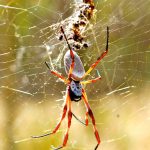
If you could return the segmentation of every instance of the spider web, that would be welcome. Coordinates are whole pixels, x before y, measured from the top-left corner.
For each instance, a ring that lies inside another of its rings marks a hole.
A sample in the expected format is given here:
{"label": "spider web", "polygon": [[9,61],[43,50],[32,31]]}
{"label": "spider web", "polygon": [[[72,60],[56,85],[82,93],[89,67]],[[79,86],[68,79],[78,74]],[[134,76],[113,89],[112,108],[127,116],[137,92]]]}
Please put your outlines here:
{"label": "spider web", "polygon": [[[65,132],[67,125],[67,120],[64,121],[58,133],[49,137],[38,139],[31,139],[30,135],[36,135],[51,131],[54,127],[60,117],[62,110],[63,99],[66,87],[60,80],[50,74],[44,63],[46,61],[54,68],[65,75],[63,63],[63,57],[67,49],[66,42],[57,40],[60,30],[60,25],[63,24],[66,31],[66,25],[71,22],[67,20],[76,14],[76,9],[82,1],[49,0],[29,1],[19,1],[15,0],[7,3],[1,0],[0,3],[0,37],[1,41],[0,46],[0,91],[1,95],[0,102],[0,149],[6,150],[15,149],[21,150],[28,149],[50,149],[50,145],[59,146],[62,142],[62,138]],[[96,13],[91,20],[85,30],[86,40],[89,44],[88,48],[79,50],[78,53],[84,64],[86,71],[90,66],[105,49],[106,39],[106,27],[109,26],[110,30],[110,34],[109,51],[107,55],[91,74],[88,78],[93,78],[97,76],[96,70],[99,71],[102,77],[101,81],[88,85],[85,87],[91,107],[95,115],[97,127],[99,131],[102,142],[101,146],[103,150],[110,150],[119,149],[121,150],[140,149],[148,150],[150,147],[149,143],[150,107],[149,99],[150,77],[150,1],[138,0],[122,0],[118,1],[106,0],[95,0]],[[66,149],[87,149],[92,150],[96,144],[96,140],[94,136],[91,123],[86,128],[73,118]],[[85,109],[83,103],[73,103],[73,111],[80,119],[84,120]]]}

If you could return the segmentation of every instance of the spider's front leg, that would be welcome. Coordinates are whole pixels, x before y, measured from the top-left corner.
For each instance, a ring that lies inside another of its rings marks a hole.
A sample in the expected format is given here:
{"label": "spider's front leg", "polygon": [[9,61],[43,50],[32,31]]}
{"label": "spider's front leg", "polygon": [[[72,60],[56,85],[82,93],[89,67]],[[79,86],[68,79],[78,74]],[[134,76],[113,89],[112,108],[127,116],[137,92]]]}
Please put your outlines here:
{"label": "spider's front leg", "polygon": [[107,27],[107,34],[106,47],[105,51],[98,57],[96,62],[92,64],[90,68],[88,70],[84,75],[82,78],[86,77],[98,64],[106,55],[108,53],[109,39],[109,27]]}
{"label": "spider's front leg", "polygon": [[96,139],[98,143],[95,148],[95,150],[97,149],[101,141],[100,140],[99,134],[97,129],[96,126],[95,119],[92,111],[88,102],[86,94],[83,88],[82,90],[82,97],[86,106],[88,114],[92,120],[93,128],[94,128],[94,132]]}
{"label": "spider's front leg", "polygon": [[[57,148],[51,147],[55,150],[58,150],[66,146],[68,139],[69,130],[71,125],[72,114],[71,107],[71,101],[70,97],[69,97],[68,102],[68,108],[69,106],[68,115],[68,127],[66,132],[64,138],[62,146],[61,146]],[[69,93],[68,95],[69,96]]]}
{"label": "spider's front leg", "polygon": [[68,47],[70,51],[70,55],[72,60],[69,71],[68,75],[68,79],[70,79],[74,68],[75,63],[75,59],[73,51],[69,43],[66,35],[62,26],[61,27],[61,32],[62,32],[67,43]]}

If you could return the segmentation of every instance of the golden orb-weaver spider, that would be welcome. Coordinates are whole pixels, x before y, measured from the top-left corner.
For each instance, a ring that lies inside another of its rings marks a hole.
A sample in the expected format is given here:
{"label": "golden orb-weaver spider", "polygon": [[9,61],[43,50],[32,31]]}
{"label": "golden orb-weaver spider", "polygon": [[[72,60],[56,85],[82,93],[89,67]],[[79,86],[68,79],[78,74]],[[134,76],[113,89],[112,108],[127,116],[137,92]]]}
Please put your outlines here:
{"label": "golden orb-weaver spider", "polygon": [[[100,140],[99,134],[97,129],[94,116],[90,106],[88,102],[86,93],[82,86],[83,84],[92,83],[96,82],[97,80],[101,79],[101,78],[100,74],[97,78],[90,80],[84,81],[80,81],[84,78],[93,70],[104,57],[108,52],[109,34],[109,27],[107,27],[107,37],[106,48],[104,52],[98,57],[96,62],[91,65],[91,66],[86,73],[80,58],[76,52],[72,49],[69,43],[64,31],[62,27],[61,28],[61,32],[62,32],[67,43],[69,49],[66,53],[64,57],[64,64],[67,75],[68,73],[68,77],[67,79],[64,77],[59,73],[53,70],[50,72],[59,78],[67,85],[66,94],[65,105],[64,103],[63,112],[61,118],[57,125],[51,133],[46,134],[38,136],[32,136],[32,138],[40,138],[52,134],[56,133],[60,126],[62,122],[66,115],[66,114],[68,110],[68,127],[66,132],[64,138],[62,146],[52,149],[56,150],[60,149],[66,146],[68,139],[68,134],[71,124],[71,120],[73,115],[78,121],[79,121],[87,126],[88,126],[88,117],[89,115],[92,121],[94,132],[97,142],[97,144],[95,148],[95,150],[97,149],[101,141]],[[71,101],[73,101],[77,102],[81,100],[82,98],[84,102],[87,110],[86,112],[85,119],[85,123],[82,122],[72,113],[71,108]],[[49,65],[45,62],[48,68],[50,69]]]}

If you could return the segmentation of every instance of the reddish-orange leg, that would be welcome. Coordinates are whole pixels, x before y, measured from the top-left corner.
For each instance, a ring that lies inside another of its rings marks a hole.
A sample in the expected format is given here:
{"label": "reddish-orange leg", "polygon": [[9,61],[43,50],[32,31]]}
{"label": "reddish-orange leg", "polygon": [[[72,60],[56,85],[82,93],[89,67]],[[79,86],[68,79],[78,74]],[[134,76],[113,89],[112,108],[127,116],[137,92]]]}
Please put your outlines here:
{"label": "reddish-orange leg", "polygon": [[69,106],[68,115],[68,127],[66,132],[64,138],[62,146],[61,146],[57,148],[55,148],[53,147],[54,150],[58,150],[66,146],[68,139],[68,135],[71,124],[72,115],[71,108],[71,100],[69,96],[69,92],[68,95],[68,108]]}
{"label": "reddish-orange leg", "polygon": [[71,48],[65,33],[63,28],[61,25],[61,32],[62,32],[64,36],[70,51],[70,54],[72,61],[69,71],[68,75],[68,79],[70,79],[73,71],[75,62],[74,57],[73,51],[72,48]]}
{"label": "reddish-orange leg", "polygon": [[87,109],[88,114],[92,120],[93,128],[94,128],[94,132],[96,139],[98,143],[95,148],[95,150],[97,149],[101,141],[100,140],[99,134],[97,129],[96,126],[95,119],[92,111],[88,102],[86,94],[83,88],[82,93],[82,97],[84,101],[85,105]]}
{"label": "reddish-orange leg", "polygon": [[69,89],[67,89],[66,101],[63,109],[63,113],[60,120],[57,125],[51,133],[42,135],[40,136],[31,136],[34,138],[38,138],[46,136],[52,134],[56,133],[60,126],[62,122],[66,115],[67,111],[67,104],[69,109],[68,110],[68,127],[66,132],[64,138],[62,146],[61,146],[57,148],[51,147],[55,150],[58,150],[66,146],[68,139],[68,135],[71,124],[72,115],[71,108],[71,102],[69,94]]}
{"label": "reddish-orange leg", "polygon": [[80,83],[82,84],[95,83],[96,81],[101,79],[101,77],[97,77],[97,78],[91,80],[83,81]]}
{"label": "reddish-orange leg", "polygon": [[89,74],[98,64],[106,55],[108,53],[108,49],[109,37],[109,27],[107,27],[107,35],[106,48],[104,52],[99,56],[101,57],[98,57],[96,62],[92,64],[90,68],[88,70],[84,75],[82,78],[83,78]]}
{"label": "reddish-orange leg", "polygon": [[50,67],[47,62],[45,62],[46,66],[47,66],[51,73],[59,78],[65,83],[67,82],[66,78],[59,73],[50,69]]}
{"label": "reddish-orange leg", "polygon": [[52,134],[56,133],[56,132],[59,128],[62,122],[66,115],[68,102],[70,101],[69,95],[69,91],[67,91],[66,100],[63,110],[63,113],[60,120],[55,128],[52,132]]}
{"label": "reddish-orange leg", "polygon": [[[63,109],[63,112],[60,120],[57,125],[52,132],[36,136],[30,136],[33,138],[41,138],[52,134],[56,133],[60,126],[62,122],[66,115],[68,107],[66,106],[69,105],[68,118],[68,127],[69,129],[71,124],[70,119],[70,113],[72,118],[72,114],[75,118],[76,119],[81,123],[85,125],[84,121],[83,123],[79,118],[78,119],[76,115],[71,112],[71,102],[69,94],[69,90],[67,88],[66,99]],[[59,149],[65,146],[67,141],[65,137],[64,140],[63,146],[59,147]],[[67,136],[68,135],[64,136],[67,137]]]}
{"label": "reddish-orange leg", "polygon": [[52,134],[56,133],[60,126],[62,122],[66,115],[67,109],[67,105],[69,100],[70,101],[69,95],[68,91],[69,92],[67,89],[66,100],[64,106],[62,115],[60,120],[54,129],[51,133],[44,134],[39,136],[32,136],[32,138],[39,138],[47,136],[51,134]]}

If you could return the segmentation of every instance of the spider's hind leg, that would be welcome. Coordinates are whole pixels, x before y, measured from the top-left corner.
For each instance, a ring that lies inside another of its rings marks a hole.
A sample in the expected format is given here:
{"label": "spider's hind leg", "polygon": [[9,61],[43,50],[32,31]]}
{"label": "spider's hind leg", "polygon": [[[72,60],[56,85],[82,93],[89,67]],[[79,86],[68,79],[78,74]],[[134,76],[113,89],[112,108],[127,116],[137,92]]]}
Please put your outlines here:
{"label": "spider's hind leg", "polygon": [[69,93],[67,90],[65,105],[64,103],[63,112],[60,120],[56,126],[52,131],[53,132],[49,133],[37,136],[31,136],[31,138],[41,138],[52,134],[56,133],[60,126],[62,122],[66,115],[67,111],[67,106],[69,99]]}
{"label": "spider's hind leg", "polygon": [[97,144],[95,148],[95,150],[97,149],[101,141],[100,140],[99,134],[97,128],[96,129],[96,124],[94,116],[89,104],[87,98],[86,94],[84,90],[84,88],[82,94],[83,94],[82,97],[86,106],[87,110],[88,110],[88,114],[90,117],[92,121],[94,132],[97,142]]}
{"label": "spider's hind leg", "polygon": [[55,133],[56,133],[56,132],[59,128],[62,122],[66,115],[67,109],[67,105],[70,100],[69,91],[67,89],[66,101],[63,109],[63,113],[60,120],[57,125],[52,132],[52,134]]}
{"label": "spider's hind leg", "polygon": [[51,147],[55,150],[58,150],[66,146],[68,139],[69,134],[69,130],[71,125],[72,114],[71,109],[71,100],[69,99],[68,103],[69,107],[68,114],[68,127],[66,132],[64,138],[62,146],[61,146],[57,148]]}
{"label": "spider's hind leg", "polygon": [[73,113],[72,112],[73,117],[78,121],[84,125],[87,126],[86,120],[85,123],[81,120]]}

